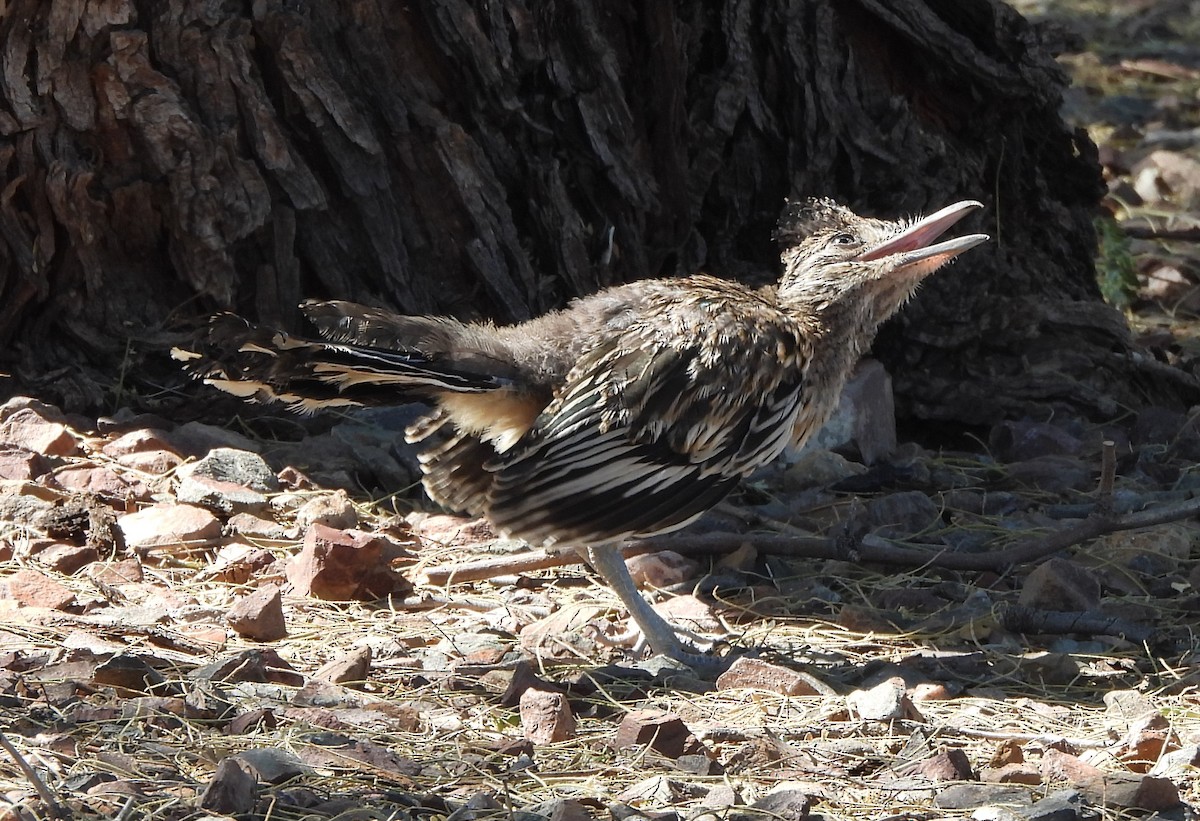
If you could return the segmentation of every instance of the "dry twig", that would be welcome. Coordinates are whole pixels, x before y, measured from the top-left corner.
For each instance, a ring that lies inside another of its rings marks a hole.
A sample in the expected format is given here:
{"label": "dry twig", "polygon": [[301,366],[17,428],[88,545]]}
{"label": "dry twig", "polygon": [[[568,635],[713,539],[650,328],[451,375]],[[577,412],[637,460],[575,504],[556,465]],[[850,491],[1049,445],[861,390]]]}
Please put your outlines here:
{"label": "dry twig", "polygon": [[69,813],[57,800],[54,794],[41,778],[36,771],[10,741],[4,733],[0,732],[0,745],[10,756],[25,776],[45,805],[50,817],[57,818],[69,818]]}
{"label": "dry twig", "polygon": [[488,558],[475,561],[440,565],[428,568],[424,572],[425,584],[441,587],[451,583],[464,583],[489,579],[500,576],[534,571],[580,563],[582,558],[573,551],[561,553],[549,553],[542,550],[535,549],[519,553]]}
{"label": "dry twig", "polygon": [[1126,236],[1136,239],[1145,239],[1168,240],[1191,242],[1200,242],[1200,228],[1190,227],[1191,228],[1174,229],[1160,228],[1152,226],[1125,226],[1123,229]]}

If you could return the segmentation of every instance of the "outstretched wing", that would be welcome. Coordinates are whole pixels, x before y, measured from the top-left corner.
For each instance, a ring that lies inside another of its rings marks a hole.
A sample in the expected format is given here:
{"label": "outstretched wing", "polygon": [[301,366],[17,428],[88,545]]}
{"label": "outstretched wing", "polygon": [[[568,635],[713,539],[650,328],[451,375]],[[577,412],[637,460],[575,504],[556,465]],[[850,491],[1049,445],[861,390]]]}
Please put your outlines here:
{"label": "outstretched wing", "polygon": [[715,350],[664,344],[662,337],[636,330],[603,342],[583,357],[567,378],[567,383],[522,440],[488,466],[496,475],[489,495],[488,516],[497,527],[535,543],[553,540],[589,544],[670,531],[686,525],[722,498],[743,475],[774,458],[788,442],[801,401],[802,367],[788,367],[773,348]]}

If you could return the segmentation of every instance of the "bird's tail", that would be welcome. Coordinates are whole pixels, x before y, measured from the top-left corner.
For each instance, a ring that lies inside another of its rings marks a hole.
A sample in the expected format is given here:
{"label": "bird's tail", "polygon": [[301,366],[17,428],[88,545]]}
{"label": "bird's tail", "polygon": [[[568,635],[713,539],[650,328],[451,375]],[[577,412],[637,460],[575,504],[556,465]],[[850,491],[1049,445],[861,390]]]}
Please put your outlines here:
{"label": "bird's tail", "polygon": [[191,349],[174,348],[171,353],[190,375],[228,393],[252,401],[281,403],[303,414],[329,407],[391,405],[423,400],[442,393],[480,393],[503,387],[511,381],[503,377],[456,368],[434,353],[345,342],[309,340],[266,327],[257,326],[231,313],[214,316],[203,335]]}

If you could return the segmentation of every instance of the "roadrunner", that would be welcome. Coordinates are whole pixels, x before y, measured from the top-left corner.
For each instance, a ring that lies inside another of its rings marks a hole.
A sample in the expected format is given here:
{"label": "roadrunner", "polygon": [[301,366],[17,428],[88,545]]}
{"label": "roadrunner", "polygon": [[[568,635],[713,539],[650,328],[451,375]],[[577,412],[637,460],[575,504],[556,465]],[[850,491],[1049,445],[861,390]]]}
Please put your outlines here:
{"label": "roadrunner", "polygon": [[827,199],[787,203],[777,225],[784,274],[776,285],[758,289],[706,275],[632,282],[576,300],[565,309],[513,326],[461,322],[447,317],[403,316],[343,301],[307,302],[301,307],[321,337],[318,342],[259,327],[231,314],[216,316],[196,351],[174,351],[191,374],[222,390],[251,401],[278,402],[303,413],[331,407],[427,402],[433,411],[407,430],[408,441],[425,443],[420,458],[428,495],[442,506],[486,517],[502,533],[545,547],[578,547],[623,601],[652,650],[691,664],[707,663],[639,595],[620,554],[621,541],[680,529],[722,499],[739,480],[817,431],[830,415],[851,369],[882,323],[910,297],[923,279],[959,254],[988,239],[979,233],[933,244],[945,230],[982,204],[964,200],[917,221],[886,221],[861,217]]}

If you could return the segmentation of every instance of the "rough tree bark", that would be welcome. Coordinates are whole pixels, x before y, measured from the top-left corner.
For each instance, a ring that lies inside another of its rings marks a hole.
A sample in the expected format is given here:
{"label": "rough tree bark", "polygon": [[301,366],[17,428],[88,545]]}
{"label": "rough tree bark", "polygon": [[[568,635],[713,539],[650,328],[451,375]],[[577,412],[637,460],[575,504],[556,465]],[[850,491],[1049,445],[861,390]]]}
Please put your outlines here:
{"label": "rough tree bark", "polygon": [[977,424],[1053,408],[1102,418],[1144,401],[1181,402],[1193,383],[1142,368],[1120,317],[1100,303],[1092,272],[1092,214],[1102,190],[1092,144],[1056,114],[1065,78],[1027,24],[997,0],[727,0],[717,3],[622,0],[332,0],[316,3],[287,0],[8,0],[0,18],[0,329],[10,390],[29,390],[74,408],[94,408],[134,394],[143,405],[165,402],[167,331],[180,320],[228,306],[270,322],[292,324],[301,296],[335,296],[407,310],[520,320],[611,282],[707,269],[733,276],[768,278],[777,263],[769,232],[785,195],[830,195],[880,216],[919,211],[971,196],[989,207],[968,229],[990,231],[996,241],[935,278],[876,347],[895,376],[901,408],[922,418]]}

